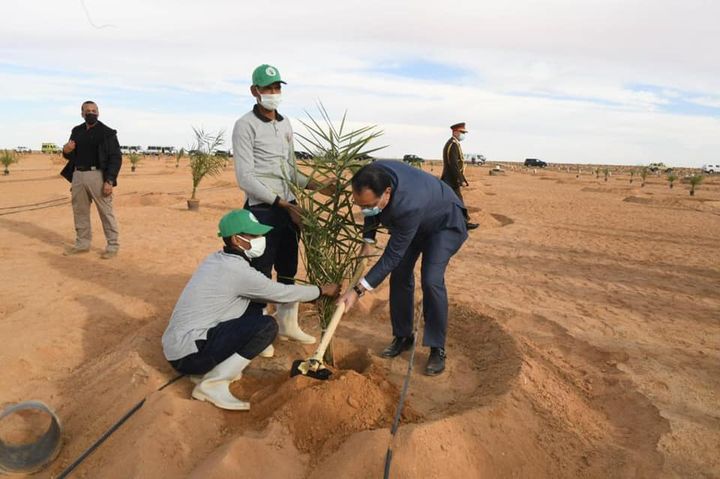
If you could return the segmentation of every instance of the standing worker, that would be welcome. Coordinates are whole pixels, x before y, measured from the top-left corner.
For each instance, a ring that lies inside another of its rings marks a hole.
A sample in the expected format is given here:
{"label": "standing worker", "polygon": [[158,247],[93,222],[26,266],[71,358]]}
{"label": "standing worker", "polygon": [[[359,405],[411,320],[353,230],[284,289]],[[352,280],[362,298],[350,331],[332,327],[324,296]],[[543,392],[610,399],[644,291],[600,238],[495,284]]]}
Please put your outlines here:
{"label": "standing worker", "polygon": [[[270,278],[274,267],[279,283],[294,284],[294,278],[297,272],[301,211],[290,188],[290,182],[304,188],[315,189],[320,186],[311,181],[297,170],[293,144],[293,131],[289,120],[280,114],[277,109],[281,101],[282,80],[279,71],[271,65],[262,64],[253,71],[250,92],[257,102],[252,110],[236,121],[232,134],[234,160],[236,177],[239,187],[245,192],[246,198],[245,208],[250,210],[262,223],[272,226],[272,230],[267,236],[267,245],[264,255],[252,260],[253,266]],[[280,337],[311,345],[316,341],[314,337],[302,331],[298,324],[298,302],[277,304],[276,318]]]}
{"label": "standing worker", "polygon": [[81,106],[81,115],[85,121],[72,129],[70,139],[63,147],[63,155],[68,161],[60,174],[72,183],[71,195],[76,237],[74,246],[65,250],[64,255],[72,255],[89,252],[91,244],[90,206],[93,201],[98,211],[107,243],[105,251],[101,254],[101,258],[108,259],[115,257],[119,249],[119,231],[112,204],[113,192],[122,163],[122,157],[116,131],[110,128],[98,120],[99,112],[97,104],[92,101],[85,101]]}
{"label": "standing worker", "polygon": [[[441,179],[450,186],[464,205],[464,201],[461,190],[462,186],[469,186],[464,174],[465,165],[464,162],[464,157],[460,143],[464,139],[467,132],[464,122],[451,125],[452,135],[445,145],[443,151],[443,169]],[[468,231],[477,228],[478,224],[469,222],[469,216],[466,210],[465,217]]]}
{"label": "standing worker", "polygon": [[413,345],[414,291],[414,266],[422,253],[421,275],[424,321],[423,345],[431,348],[424,374],[436,375],[445,371],[445,347],[448,316],[448,300],[444,276],[448,263],[467,238],[464,205],[448,186],[430,174],[397,161],[377,161],[360,169],[352,178],[353,199],[365,217],[363,257],[370,255],[370,245],[375,242],[376,228],[381,225],[389,230],[390,238],[381,257],[357,286],[344,294],[338,302],[344,302],[347,309],[351,308],[360,296],[377,287],[390,274],[390,313],[394,340],[381,354],[385,357],[395,357]]}

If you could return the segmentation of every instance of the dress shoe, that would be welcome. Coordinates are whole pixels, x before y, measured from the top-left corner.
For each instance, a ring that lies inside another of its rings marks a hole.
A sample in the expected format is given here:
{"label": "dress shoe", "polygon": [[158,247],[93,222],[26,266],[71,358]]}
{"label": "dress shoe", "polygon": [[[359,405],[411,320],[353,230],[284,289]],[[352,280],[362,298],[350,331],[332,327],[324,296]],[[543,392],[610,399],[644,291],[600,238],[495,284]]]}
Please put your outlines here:
{"label": "dress shoe", "polygon": [[479,227],[479,224],[477,223],[471,223],[467,222],[466,225],[467,230],[471,230],[475,229]]}
{"label": "dress shoe", "polygon": [[382,351],[381,356],[389,358],[395,357],[403,352],[411,348],[413,343],[413,337],[412,335],[408,337],[395,337],[390,345]]}
{"label": "dress shoe", "polygon": [[431,376],[439,375],[443,372],[445,368],[445,364],[446,354],[444,348],[435,347],[431,347],[430,353],[427,364],[425,370],[425,374]]}

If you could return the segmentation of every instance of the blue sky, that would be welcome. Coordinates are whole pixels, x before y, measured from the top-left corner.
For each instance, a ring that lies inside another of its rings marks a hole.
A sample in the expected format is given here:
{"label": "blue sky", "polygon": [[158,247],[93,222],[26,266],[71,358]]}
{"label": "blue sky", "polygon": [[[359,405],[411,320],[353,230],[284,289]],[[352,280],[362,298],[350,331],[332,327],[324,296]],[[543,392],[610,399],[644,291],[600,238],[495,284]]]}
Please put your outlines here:
{"label": "blue sky", "polygon": [[550,0],[541,3],[528,0],[504,4],[486,1],[433,2],[319,1],[308,4],[279,0],[262,16],[231,0],[217,0],[202,4],[188,0],[127,1],[120,3],[85,0],[88,18],[80,1],[3,1],[6,28],[0,31],[0,147],[37,146],[44,141],[64,142],[71,126],[80,122],[79,104],[92,97],[100,104],[101,119],[118,130],[122,143],[187,145],[192,139],[192,126],[230,131],[235,120],[251,108],[253,101],[248,92],[251,70],[260,63],[275,64],[288,82],[281,109],[299,130],[299,121],[321,101],[338,120],[345,111],[356,126],[374,124],[384,131],[385,155],[399,157],[409,152],[437,159],[452,124],[464,120],[471,129],[463,148],[499,161],[521,161],[526,157],[539,157],[551,162],[597,162],[641,164],[653,161],[697,166],[720,157],[720,65],[713,50],[720,41],[720,4],[695,0],[682,3],[664,0],[623,2]]}

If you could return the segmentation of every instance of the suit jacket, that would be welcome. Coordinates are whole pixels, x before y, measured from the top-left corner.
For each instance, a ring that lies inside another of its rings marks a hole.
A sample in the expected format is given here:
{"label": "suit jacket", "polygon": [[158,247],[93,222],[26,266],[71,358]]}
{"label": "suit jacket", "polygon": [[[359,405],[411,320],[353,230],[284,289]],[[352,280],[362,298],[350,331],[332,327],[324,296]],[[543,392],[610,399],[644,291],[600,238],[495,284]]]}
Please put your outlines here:
{"label": "suit jacket", "polygon": [[[117,186],[117,179],[122,163],[122,157],[116,131],[99,121],[94,128],[101,128],[103,131],[103,140],[98,147],[98,156],[99,168],[103,173],[103,177],[104,181],[110,181],[113,186]],[[63,157],[69,161],[59,174],[65,178],[71,183],[75,169],[75,160],[76,152],[75,150],[68,154],[63,153]],[[71,133],[70,140],[74,140],[82,129],[86,128],[85,122],[73,128]]]}
{"label": "suit jacket", "polygon": [[411,243],[417,241],[446,229],[452,229],[467,234],[464,213],[465,209],[462,203],[450,187],[434,176],[399,161],[382,160],[372,163],[388,171],[391,177],[392,190],[390,202],[379,215],[365,218],[363,238],[374,240],[377,228],[382,225],[389,230],[391,236],[382,256],[364,278],[373,289],[378,285],[399,265]]}
{"label": "suit jacket", "polygon": [[464,160],[462,150],[459,141],[452,136],[446,143],[443,149],[443,169],[441,179],[453,189],[459,189],[466,180],[464,174]]}

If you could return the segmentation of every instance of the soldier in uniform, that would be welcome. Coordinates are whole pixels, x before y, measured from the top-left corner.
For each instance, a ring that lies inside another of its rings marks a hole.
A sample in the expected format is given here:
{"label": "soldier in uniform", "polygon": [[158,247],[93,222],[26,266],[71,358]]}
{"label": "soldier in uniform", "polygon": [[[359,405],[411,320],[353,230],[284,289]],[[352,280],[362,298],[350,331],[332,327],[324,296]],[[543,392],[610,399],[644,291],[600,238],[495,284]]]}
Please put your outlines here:
{"label": "soldier in uniform", "polygon": [[[443,170],[441,179],[452,188],[458,197],[464,204],[464,200],[461,191],[461,186],[469,186],[464,174],[464,158],[460,142],[463,141],[467,132],[464,121],[451,126],[452,136],[446,143],[443,150]],[[469,222],[469,216],[465,209],[465,217],[468,230],[477,228],[478,224]]]}

